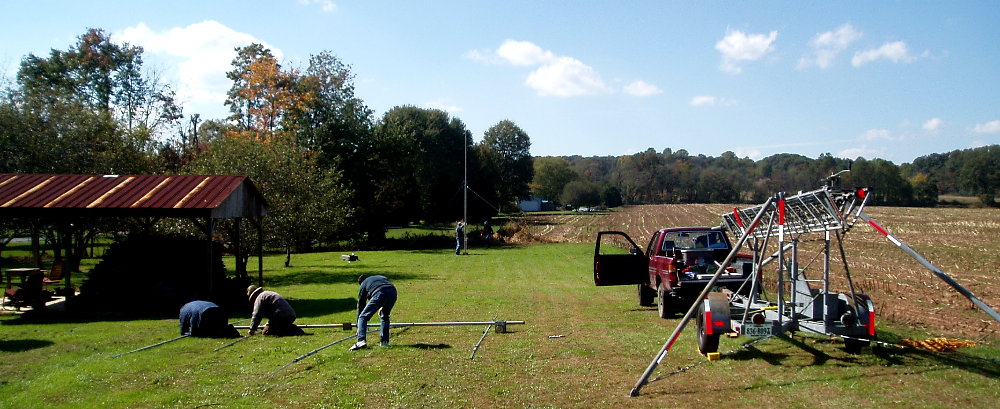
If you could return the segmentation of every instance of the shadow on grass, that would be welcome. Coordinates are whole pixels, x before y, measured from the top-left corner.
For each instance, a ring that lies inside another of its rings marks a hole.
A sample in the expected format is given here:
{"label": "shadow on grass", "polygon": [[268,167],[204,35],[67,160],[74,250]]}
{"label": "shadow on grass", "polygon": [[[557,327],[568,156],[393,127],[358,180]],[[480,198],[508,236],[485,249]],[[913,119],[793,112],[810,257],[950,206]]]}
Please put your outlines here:
{"label": "shadow on grass", "polygon": [[947,366],[995,379],[1000,378],[1000,361],[971,355],[959,350],[947,352],[933,352],[910,348],[897,349],[893,348],[878,347],[872,350],[873,355],[881,359],[880,366],[891,367],[895,366],[908,367],[928,367]]}
{"label": "shadow on grass", "polygon": [[[497,244],[495,243],[489,246],[482,246],[470,241],[470,246],[467,248],[462,250],[463,252],[467,251],[469,256],[473,254],[480,255],[487,254],[487,252],[493,252],[507,250],[511,250],[523,248],[523,245],[513,244]],[[424,249],[410,250],[404,250],[407,252],[413,254],[419,254],[423,255],[428,254],[440,254],[444,256],[448,256],[455,257],[454,250],[454,243],[451,243],[450,247]]]}
{"label": "shadow on grass", "polygon": [[[295,310],[297,319],[327,315],[347,311],[355,311],[357,307],[357,298],[338,298],[336,299],[294,299],[289,302]],[[297,321],[301,325],[302,323]]]}
{"label": "shadow on grass", "polygon": [[48,340],[26,339],[20,339],[18,340],[0,340],[0,351],[5,352],[22,352],[34,349],[41,348],[54,344],[54,342]]}
{"label": "shadow on grass", "polygon": [[[793,380],[776,382],[771,378],[764,379],[756,377],[747,379],[751,384],[747,386],[714,386],[710,385],[696,390],[644,389],[642,394],[652,396],[703,395],[710,392],[769,390],[780,391],[786,387],[800,387],[807,384],[814,384],[825,385],[835,380],[844,381],[852,380],[865,381],[870,381],[875,378],[888,377],[898,377],[902,375],[919,375],[946,370],[945,366],[923,368],[919,370],[889,371],[881,373],[869,373],[846,375],[832,375],[827,377],[797,378]],[[667,379],[667,377],[663,376],[656,379],[656,381]]]}
{"label": "shadow on grass", "polygon": [[[774,353],[761,350],[755,344],[722,354],[727,359],[748,361],[755,359],[760,359],[775,367],[824,366],[836,361],[835,367],[880,368],[861,375],[819,377],[812,379],[803,379],[782,383],[767,382],[765,385],[755,381],[749,386],[717,387],[711,391],[770,389],[807,383],[825,383],[835,379],[843,380],[868,379],[875,377],[898,376],[902,373],[909,375],[929,373],[952,368],[991,378],[1000,378],[1000,363],[996,359],[982,358],[960,350],[945,352],[932,352],[911,348],[901,348],[876,346],[861,353],[840,357],[826,353],[806,343],[805,338],[782,335],[773,338],[783,340],[797,347],[813,356],[813,361],[805,365],[783,363],[790,358],[794,358],[792,353]],[[657,377],[650,382],[663,380],[698,367],[703,361],[675,372]],[[653,395],[667,393],[701,394],[710,390],[686,392],[669,391],[652,393]],[[892,333],[883,333],[883,340],[892,343],[898,340]],[[754,341],[747,341],[747,345]]]}
{"label": "shadow on grass", "polygon": [[357,284],[357,277],[362,274],[381,274],[385,275],[395,282],[419,280],[427,280],[431,279],[423,275],[400,272],[390,271],[383,267],[375,266],[365,266],[348,271],[339,271],[335,272],[314,270],[310,270],[265,276],[264,281],[264,287],[278,287],[292,285],[325,284],[346,284],[344,283]]}
{"label": "shadow on grass", "polygon": [[43,314],[24,314],[15,319],[3,321],[0,325],[29,325],[40,324],[108,322],[121,322],[130,321],[153,320],[172,318],[176,320],[177,316],[167,316],[159,314],[133,314],[109,312],[97,312],[83,311],[81,312],[51,312]]}
{"label": "shadow on grass", "polygon": [[296,272],[283,272],[278,274],[264,275],[264,287],[278,287],[290,285],[331,284],[339,284],[356,281],[358,273],[354,272],[339,271],[331,272],[333,271],[313,270],[309,269]]}
{"label": "shadow on grass", "polygon": [[448,344],[436,344],[416,343],[418,344],[400,345],[406,347],[426,350],[443,349],[448,349],[453,348]]}

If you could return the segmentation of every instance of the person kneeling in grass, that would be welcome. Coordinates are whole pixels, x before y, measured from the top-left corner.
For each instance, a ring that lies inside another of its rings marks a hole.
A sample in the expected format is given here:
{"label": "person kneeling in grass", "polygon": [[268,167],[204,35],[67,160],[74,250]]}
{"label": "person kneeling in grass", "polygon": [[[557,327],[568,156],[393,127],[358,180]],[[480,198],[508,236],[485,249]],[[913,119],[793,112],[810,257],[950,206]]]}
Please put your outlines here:
{"label": "person kneeling in grass", "polygon": [[181,308],[179,316],[180,324],[180,331],[181,335],[189,335],[195,337],[232,338],[239,337],[240,333],[236,330],[234,326],[228,323],[228,319],[223,309],[214,303],[207,301],[202,301],[196,300],[186,304]]}
{"label": "person kneeling in grass", "polygon": [[397,299],[397,290],[385,276],[361,274],[358,279],[359,286],[358,305],[357,342],[349,349],[353,351],[367,347],[366,339],[368,322],[375,313],[379,311],[381,322],[381,331],[380,338],[382,347],[389,345],[390,313]]}
{"label": "person kneeling in grass", "polygon": [[246,291],[253,308],[250,330],[247,335],[255,335],[257,328],[264,317],[268,318],[268,322],[263,329],[262,334],[267,335],[287,336],[294,335],[304,335],[303,330],[294,324],[296,317],[295,311],[283,297],[274,291],[266,291],[262,288],[250,284]]}

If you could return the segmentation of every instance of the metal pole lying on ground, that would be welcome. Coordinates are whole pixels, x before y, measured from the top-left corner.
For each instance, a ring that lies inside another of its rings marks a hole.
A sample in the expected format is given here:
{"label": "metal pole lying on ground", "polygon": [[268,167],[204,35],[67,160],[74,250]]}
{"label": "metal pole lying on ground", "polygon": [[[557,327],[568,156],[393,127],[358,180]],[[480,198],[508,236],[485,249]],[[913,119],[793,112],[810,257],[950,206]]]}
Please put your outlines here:
{"label": "metal pole lying on ground", "polygon": [[215,352],[233,345],[248,338],[249,338],[249,336],[245,336],[237,339],[217,348],[212,351]]}
{"label": "metal pole lying on ground", "polygon": [[272,376],[276,373],[299,361],[320,351],[336,344],[352,338],[357,336],[352,334],[339,340],[333,342],[316,349],[296,358],[290,362],[280,368],[268,374],[268,376]]}
{"label": "metal pole lying on ground", "polygon": [[[111,358],[116,358],[128,354],[148,349],[171,342],[190,336],[192,334],[186,334],[164,341],[154,344],[137,349],[123,353],[121,353],[111,356]],[[230,325],[242,322],[248,319],[244,319],[232,323]]]}
{"label": "metal pole lying on ground", "polygon": [[[233,345],[248,338],[250,336],[244,336],[217,348],[212,351],[215,352],[225,348]],[[231,324],[232,326],[233,324],[235,329],[236,328],[234,324],[248,320],[249,319],[242,319],[244,320],[237,321]]]}
{"label": "metal pole lying on ground", "polygon": [[473,359],[475,354],[488,333],[490,329],[493,325],[493,323],[490,323],[486,328],[482,336],[479,340],[474,346],[471,353],[470,358],[471,359]]}
{"label": "metal pole lying on ground", "polygon": [[181,339],[190,336],[190,334],[185,334],[171,339],[147,346],[130,351],[117,354],[110,357],[115,358],[132,353],[137,352],[155,347],[161,345]]}
{"label": "metal pole lying on ground", "polygon": [[[438,322],[416,323],[391,323],[390,327],[434,326],[467,325],[481,325],[488,324],[487,333],[490,326],[496,326],[498,332],[506,332],[506,325],[511,324],[524,324],[524,321],[513,321],[493,320],[495,321],[471,322]],[[280,368],[270,373],[269,377],[293,364],[326,348],[357,336],[353,334],[316,349],[305,354],[297,358]],[[345,323],[341,324],[310,324],[296,325],[300,328],[342,328],[346,330],[358,327],[353,323]],[[380,323],[369,323],[368,327],[380,327]],[[376,332],[381,334],[381,328]],[[249,328],[247,327],[235,327],[238,328]],[[478,349],[479,344],[475,345]]]}
{"label": "metal pole lying on ground", "polygon": [[715,274],[706,285],[704,289],[696,299],[696,301],[687,312],[666,342],[659,350],[657,355],[644,372],[631,391],[629,396],[633,397],[638,396],[640,390],[647,382],[652,373],[665,356],[686,325],[695,314],[699,306],[709,293],[721,274],[731,263],[739,250],[756,227],[774,200],[773,196],[762,206],[760,210],[744,233],[733,247],[730,253],[722,263]]}
{"label": "metal pole lying on ground", "polygon": [[[525,324],[525,321],[500,321],[455,322],[428,322],[390,323],[390,327],[434,326],[449,326],[472,325],[495,325],[499,328],[508,325],[514,325]],[[340,328],[347,330],[358,327],[356,323],[343,323],[341,324],[303,324],[295,326],[303,329],[308,328]],[[369,323],[368,327],[379,327],[381,323]],[[249,329],[249,326],[236,326],[235,329]]]}

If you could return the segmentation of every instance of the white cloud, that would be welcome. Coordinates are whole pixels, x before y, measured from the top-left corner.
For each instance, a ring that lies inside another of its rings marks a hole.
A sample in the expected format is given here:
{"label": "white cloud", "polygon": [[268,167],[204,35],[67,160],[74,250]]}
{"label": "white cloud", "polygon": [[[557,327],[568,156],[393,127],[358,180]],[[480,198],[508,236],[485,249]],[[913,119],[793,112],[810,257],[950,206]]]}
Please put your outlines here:
{"label": "white cloud", "polygon": [[727,31],[726,37],[716,43],[715,47],[722,55],[722,61],[720,65],[720,70],[734,74],[740,73],[743,69],[737,64],[742,61],[754,61],[758,60],[768,53],[774,50],[773,44],[777,36],[777,31],[771,31],[768,35],[760,34],[747,34],[738,30]]}
{"label": "white cloud", "polygon": [[641,80],[637,80],[626,85],[623,89],[625,93],[634,96],[649,96],[663,93],[661,89],[652,84],[647,83]]}
{"label": "white cloud", "polygon": [[299,3],[305,6],[308,6],[312,4],[318,4],[324,12],[332,12],[337,10],[337,5],[330,0],[299,0]]}
{"label": "white cloud", "polygon": [[449,105],[445,103],[441,102],[428,102],[423,105],[425,108],[436,109],[444,111],[452,115],[462,112],[463,108],[453,105]]}
{"label": "white cloud", "polygon": [[696,96],[691,99],[690,106],[715,106],[717,98],[713,96]]}
{"label": "white cloud", "polygon": [[134,45],[141,45],[147,53],[177,60],[176,81],[178,85],[177,98],[181,103],[189,103],[222,106],[232,82],[226,77],[226,73],[232,69],[231,63],[236,56],[235,48],[255,43],[259,43],[270,49],[273,55],[280,60],[282,52],[249,34],[238,32],[213,20],[207,20],[184,27],[176,27],[161,31],[154,31],[143,23],[125,29],[112,37]]}
{"label": "white cloud", "polygon": [[736,104],[736,101],[722,97],[710,96],[696,96],[691,99],[689,104],[696,107],[709,106],[732,106]]}
{"label": "white cloud", "polygon": [[922,125],[923,129],[930,132],[934,132],[939,131],[943,124],[943,119],[935,117],[928,120]]}
{"label": "white cloud", "polygon": [[[477,61],[494,64],[506,63],[517,66],[540,66],[527,76],[525,84],[537,91],[537,95],[565,97],[610,93],[615,91],[606,84],[597,71],[575,58],[564,56],[559,56],[528,41],[505,40],[495,53],[487,53],[477,50],[466,52],[465,57]],[[640,85],[636,89],[640,91],[650,92],[654,86],[644,87]]]}
{"label": "white cloud", "polygon": [[484,52],[480,50],[470,50],[464,54],[464,58],[467,58],[479,62],[492,64],[496,64],[500,62],[495,56],[491,56],[488,51]]}
{"label": "white cloud", "polygon": [[764,154],[760,149],[751,148],[737,147],[734,152],[738,158],[743,158],[747,157],[755,161],[764,158]]}
{"label": "white cloud", "polygon": [[[877,49],[873,49],[857,52],[852,59],[852,66],[858,67],[877,60],[886,59],[896,63],[902,62],[909,63],[916,61],[917,57],[910,55],[907,44],[901,40],[894,42],[887,42]],[[926,55],[926,52],[921,55]]]}
{"label": "white cloud", "polygon": [[801,58],[798,64],[799,68],[804,68],[814,65],[822,69],[826,69],[831,65],[838,54],[844,50],[852,43],[862,37],[862,33],[858,31],[849,23],[846,23],[835,30],[817,34],[809,43],[813,50],[810,56]]}
{"label": "white cloud", "polygon": [[850,148],[840,151],[835,155],[836,157],[852,159],[859,157],[863,157],[871,159],[875,158],[879,156],[883,153],[882,150],[869,148],[866,144],[859,147]]}
{"label": "white cloud", "polygon": [[866,131],[860,135],[859,139],[871,141],[876,140],[880,140],[897,141],[902,140],[902,137],[897,137],[892,135],[891,131],[884,129],[872,129]]}
{"label": "white cloud", "polygon": [[540,96],[553,96],[566,97],[606,93],[613,91],[604,84],[598,73],[591,67],[572,57],[559,57],[554,61],[544,65],[528,75],[525,83],[536,90]]}
{"label": "white cloud", "polygon": [[506,40],[497,50],[496,54],[509,63],[514,65],[523,66],[527,66],[551,63],[558,58],[550,51],[544,50],[533,43],[525,41]]}
{"label": "white cloud", "polygon": [[1000,133],[1000,120],[996,120],[985,123],[974,125],[973,132],[978,134],[995,133]]}

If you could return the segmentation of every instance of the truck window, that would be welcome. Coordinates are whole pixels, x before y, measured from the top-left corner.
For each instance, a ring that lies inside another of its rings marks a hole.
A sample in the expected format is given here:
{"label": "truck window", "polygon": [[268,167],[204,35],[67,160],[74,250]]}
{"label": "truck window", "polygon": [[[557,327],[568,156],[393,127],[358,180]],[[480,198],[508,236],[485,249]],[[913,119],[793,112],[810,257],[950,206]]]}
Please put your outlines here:
{"label": "truck window", "polygon": [[728,248],[728,245],[722,233],[718,231],[709,231],[689,231],[667,232],[664,236],[661,251],[665,251],[669,247],[673,247],[680,250],[695,249],[709,249]]}
{"label": "truck window", "polygon": [[726,248],[726,245],[722,236],[721,232],[713,231],[706,231],[704,232],[698,232],[694,239],[695,248],[700,249],[708,248],[712,249],[721,248]]}
{"label": "truck window", "polygon": [[646,253],[649,256],[662,256],[663,254],[662,249],[654,252],[656,243],[657,243],[657,239],[660,235],[659,231],[654,233],[647,246]]}
{"label": "truck window", "polygon": [[717,232],[713,231],[708,234],[708,248],[716,249],[723,248],[729,248],[721,232]]}
{"label": "truck window", "polygon": [[677,247],[675,242],[670,240],[664,240],[662,243],[661,248],[661,252],[665,253],[666,251],[671,250],[671,251]]}

